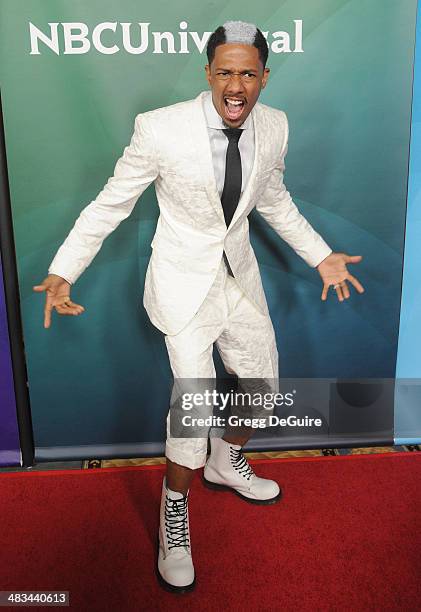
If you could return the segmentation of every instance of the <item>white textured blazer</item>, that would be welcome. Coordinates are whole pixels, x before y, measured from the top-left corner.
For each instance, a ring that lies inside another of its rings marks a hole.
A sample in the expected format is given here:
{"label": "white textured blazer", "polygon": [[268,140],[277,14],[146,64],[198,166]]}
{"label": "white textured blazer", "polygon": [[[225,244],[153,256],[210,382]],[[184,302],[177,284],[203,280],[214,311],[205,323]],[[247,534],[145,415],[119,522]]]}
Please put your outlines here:
{"label": "white textured blazer", "polygon": [[283,182],[284,164],[288,138],[288,123],[284,112],[259,103],[251,110],[255,137],[255,156],[251,175],[228,229],[215,182],[209,138],[202,103],[203,92],[194,99],[137,115],[131,141],[116,164],[114,173],[96,199],[83,209],[66,239],[57,252],[48,270],[73,284],[97,254],[104,240],[132,211],[140,195],[154,180],[160,213],[152,244],[153,248],[145,279],[144,305],[152,323],[166,334],[176,334],[188,323],[198,310],[216,276],[224,249],[239,286],[263,314],[268,312],[257,261],[249,239],[248,215],[254,207],[274,229],[310,266],[315,267],[333,251],[299,212]]}

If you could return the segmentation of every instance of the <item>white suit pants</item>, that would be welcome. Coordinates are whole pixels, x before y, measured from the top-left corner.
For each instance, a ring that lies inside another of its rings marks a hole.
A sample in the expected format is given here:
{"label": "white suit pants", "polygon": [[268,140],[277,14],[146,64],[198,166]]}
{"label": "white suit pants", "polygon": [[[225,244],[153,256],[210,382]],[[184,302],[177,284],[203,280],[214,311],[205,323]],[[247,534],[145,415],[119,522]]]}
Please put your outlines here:
{"label": "white suit pants", "polygon": [[[270,316],[262,314],[243,292],[233,277],[229,275],[225,264],[222,259],[217,276],[198,312],[182,331],[175,335],[166,335],[165,340],[174,379],[215,379],[216,375],[213,359],[213,346],[215,342],[226,371],[235,374],[240,378],[278,379],[278,355],[275,336]],[[167,419],[166,457],[176,463],[194,469],[201,467],[205,464],[207,453],[207,438],[186,438],[170,437],[170,412]]]}

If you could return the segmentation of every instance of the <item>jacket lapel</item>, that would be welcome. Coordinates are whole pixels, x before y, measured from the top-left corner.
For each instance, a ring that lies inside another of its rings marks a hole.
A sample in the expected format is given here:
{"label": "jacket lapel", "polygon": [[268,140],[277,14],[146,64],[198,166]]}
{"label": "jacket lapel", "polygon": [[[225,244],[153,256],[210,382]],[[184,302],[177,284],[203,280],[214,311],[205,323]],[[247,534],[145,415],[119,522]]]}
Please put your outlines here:
{"label": "jacket lapel", "polygon": [[191,139],[195,150],[195,158],[198,165],[199,165],[200,171],[208,197],[215,209],[218,216],[225,225],[225,221],[222,206],[216,184],[213,167],[212,154],[206,121],[202,103],[202,98],[205,92],[201,92],[196,98],[194,102],[193,109],[194,117],[190,124]]}

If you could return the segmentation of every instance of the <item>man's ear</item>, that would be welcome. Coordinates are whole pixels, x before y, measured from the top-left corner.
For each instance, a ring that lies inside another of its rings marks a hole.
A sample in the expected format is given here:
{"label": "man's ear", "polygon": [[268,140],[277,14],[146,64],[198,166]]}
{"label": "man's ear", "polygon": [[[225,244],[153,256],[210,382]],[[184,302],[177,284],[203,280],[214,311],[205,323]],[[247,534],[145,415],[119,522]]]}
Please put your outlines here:
{"label": "man's ear", "polygon": [[207,81],[208,81],[209,85],[211,84],[211,79],[210,66],[208,63],[206,66],[205,64],[205,69]]}
{"label": "man's ear", "polygon": [[265,67],[262,79],[262,87],[263,89],[266,85],[267,81],[269,77],[270,69]]}

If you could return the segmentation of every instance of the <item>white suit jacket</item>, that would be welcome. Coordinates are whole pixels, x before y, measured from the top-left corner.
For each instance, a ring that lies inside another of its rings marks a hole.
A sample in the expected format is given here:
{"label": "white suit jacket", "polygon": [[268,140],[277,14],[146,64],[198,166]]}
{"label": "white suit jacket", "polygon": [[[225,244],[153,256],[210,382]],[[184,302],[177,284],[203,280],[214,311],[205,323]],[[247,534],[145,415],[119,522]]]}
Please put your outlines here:
{"label": "white suit jacket", "polygon": [[152,323],[166,334],[176,334],[188,323],[198,310],[216,276],[224,249],[236,279],[242,289],[262,313],[268,312],[257,261],[249,239],[249,224],[247,216],[254,207],[275,230],[310,266],[315,267],[333,251],[300,213],[283,183],[284,163],[288,138],[288,123],[284,112],[259,103],[255,105],[251,113],[254,124],[255,142],[255,156],[251,175],[228,229],[225,223],[221,202],[216,187],[210,145],[202,103],[203,92],[194,99],[137,115],[131,141],[116,164],[114,173],[96,199],[83,209],[66,239],[57,252],[48,270],[73,284],[96,255],[105,239],[132,211],[139,196],[154,180],[160,213],[152,245],[152,254],[145,278],[144,305]]}

